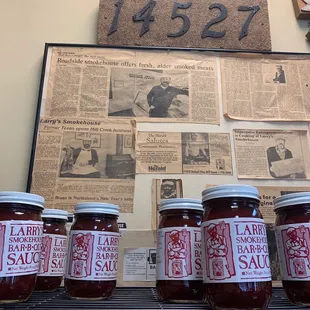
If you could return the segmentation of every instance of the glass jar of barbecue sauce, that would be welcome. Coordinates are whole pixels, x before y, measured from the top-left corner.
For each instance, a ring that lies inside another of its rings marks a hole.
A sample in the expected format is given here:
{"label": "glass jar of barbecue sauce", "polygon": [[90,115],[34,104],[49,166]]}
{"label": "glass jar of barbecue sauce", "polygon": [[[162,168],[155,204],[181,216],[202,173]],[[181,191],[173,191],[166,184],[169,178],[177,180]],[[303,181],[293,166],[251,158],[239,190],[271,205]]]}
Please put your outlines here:
{"label": "glass jar of barbecue sauce", "polygon": [[257,189],[251,186],[243,185],[222,185],[208,188],[202,192],[204,209],[205,209],[202,226],[202,249],[204,273],[204,296],[214,309],[267,309],[272,295],[272,287],[270,266],[266,231],[266,227],[259,209],[259,194]]}
{"label": "glass jar of barbecue sauce", "polygon": [[310,192],[301,192],[297,193],[289,194],[274,199],[274,210],[276,214],[276,237],[282,282],[284,290],[289,300],[296,305],[310,306]]}
{"label": "glass jar of barbecue sauce", "polygon": [[159,207],[160,219],[157,235],[156,280],[156,286],[159,296],[164,300],[181,303],[201,301],[203,296],[202,283],[203,274],[201,260],[201,231],[200,227],[202,219],[203,211],[201,201],[193,199],[180,198],[170,199],[162,201]]}
{"label": "glass jar of barbecue sauce", "polygon": [[66,223],[68,219],[68,212],[56,209],[45,209],[42,214],[43,223],[42,250],[40,258],[40,265],[35,288],[36,291],[54,291],[60,287],[63,278],[67,252],[67,238]]}
{"label": "glass jar of barbecue sauce", "polygon": [[70,231],[69,237],[68,258],[65,279],[65,288],[67,293],[71,298],[76,299],[100,300],[110,298],[115,290],[117,276],[118,256],[119,240],[120,236],[117,221],[119,214],[119,207],[113,204],[90,202],[76,204],[74,215],[74,222]]}
{"label": "glass jar of barbecue sauce", "polygon": [[36,279],[39,266],[43,228],[43,223],[41,217],[41,213],[44,208],[44,198],[37,195],[19,192],[0,192],[0,303],[5,303],[22,302],[29,298],[35,287]]}

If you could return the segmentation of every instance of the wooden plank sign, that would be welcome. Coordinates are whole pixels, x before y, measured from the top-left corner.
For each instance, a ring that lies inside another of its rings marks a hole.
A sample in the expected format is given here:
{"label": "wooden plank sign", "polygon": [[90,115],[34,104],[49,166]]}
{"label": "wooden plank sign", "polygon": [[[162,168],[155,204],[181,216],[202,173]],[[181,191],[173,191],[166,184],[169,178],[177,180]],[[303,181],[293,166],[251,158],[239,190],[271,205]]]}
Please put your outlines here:
{"label": "wooden plank sign", "polygon": [[182,0],[182,2],[162,0],[100,0],[98,32],[98,38],[99,44],[169,47],[200,48],[217,48],[251,50],[271,50],[271,40],[267,0]]}
{"label": "wooden plank sign", "polygon": [[306,20],[310,20],[310,0],[293,0],[293,4],[295,12],[296,18],[299,19]]}

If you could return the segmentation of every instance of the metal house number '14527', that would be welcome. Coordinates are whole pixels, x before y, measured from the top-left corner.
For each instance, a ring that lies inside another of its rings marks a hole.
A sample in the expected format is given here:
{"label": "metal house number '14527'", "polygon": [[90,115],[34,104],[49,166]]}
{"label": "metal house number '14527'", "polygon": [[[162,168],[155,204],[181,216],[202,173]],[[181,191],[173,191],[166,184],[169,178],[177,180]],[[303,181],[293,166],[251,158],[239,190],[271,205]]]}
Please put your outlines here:
{"label": "metal house number '14527'", "polygon": [[[212,26],[220,23],[226,19],[228,15],[228,9],[223,4],[215,3],[209,7],[210,11],[215,9],[219,11],[219,15],[207,23],[201,33],[201,38],[211,37],[214,38],[221,38],[225,36],[227,30],[219,31],[215,31],[211,29]],[[138,11],[132,18],[134,22],[142,22],[140,33],[140,38],[150,30],[150,23],[155,21],[155,16],[152,15],[154,9],[157,3],[155,0],[149,0],[147,4]],[[181,18],[183,22],[182,28],[174,33],[168,32],[167,37],[179,37],[185,34],[190,28],[191,22],[188,16],[180,12],[184,11],[192,6],[192,2],[188,2],[184,3],[174,2],[174,4],[171,15],[171,19]],[[259,5],[254,6],[239,6],[237,11],[244,12],[248,12],[250,13],[243,24],[239,36],[239,40],[241,40],[248,35],[248,30],[251,22],[256,13],[261,9]],[[118,23],[119,18],[123,4],[125,0],[118,0],[115,4],[116,8],[113,20],[107,35],[109,36],[117,31]]]}

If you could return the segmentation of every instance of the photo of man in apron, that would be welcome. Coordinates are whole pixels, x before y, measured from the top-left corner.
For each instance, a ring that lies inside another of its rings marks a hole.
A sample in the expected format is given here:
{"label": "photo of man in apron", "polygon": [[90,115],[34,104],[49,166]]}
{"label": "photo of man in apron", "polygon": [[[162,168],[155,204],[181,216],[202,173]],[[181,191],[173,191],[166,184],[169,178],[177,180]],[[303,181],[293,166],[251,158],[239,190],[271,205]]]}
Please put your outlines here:
{"label": "photo of man in apron", "polygon": [[207,238],[207,250],[208,268],[208,275],[211,280],[221,280],[226,279],[231,277],[228,264],[227,257],[228,251],[227,244],[225,236],[221,235],[217,232],[217,225],[211,223],[207,229],[208,235],[209,233],[209,238]]}
{"label": "photo of man in apron", "polygon": [[93,239],[95,238],[88,233],[86,234],[79,233],[72,236],[72,249],[70,265],[69,270],[69,274],[73,277],[78,278],[82,278],[91,275],[91,256],[92,258]]}
{"label": "photo of man in apron", "polygon": [[168,260],[168,276],[171,278],[179,278],[188,276],[187,267],[187,250],[188,252],[187,246],[185,241],[180,239],[180,232],[176,230],[174,230],[170,232],[169,236],[171,239],[167,246]]}
{"label": "photo of man in apron", "polygon": [[288,228],[286,233],[289,238],[286,242],[285,246],[287,255],[289,260],[288,273],[294,278],[304,278],[308,277],[310,272],[309,251],[308,245],[304,237],[305,231],[301,226],[299,229],[301,234],[303,234],[303,237],[298,236],[297,229],[293,227]]}

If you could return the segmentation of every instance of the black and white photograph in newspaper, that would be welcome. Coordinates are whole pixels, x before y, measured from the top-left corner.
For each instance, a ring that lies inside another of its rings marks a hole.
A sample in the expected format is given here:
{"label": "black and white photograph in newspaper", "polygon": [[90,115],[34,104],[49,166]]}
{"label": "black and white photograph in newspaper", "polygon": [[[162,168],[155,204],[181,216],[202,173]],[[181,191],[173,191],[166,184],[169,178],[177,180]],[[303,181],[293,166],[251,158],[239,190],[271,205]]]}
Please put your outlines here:
{"label": "black and white photograph in newspaper", "polygon": [[182,133],[182,159],[183,165],[189,164],[191,165],[210,164],[210,154],[209,133]]}
{"label": "black and white photograph in newspaper", "polygon": [[309,172],[310,167],[308,159],[309,155],[309,148],[307,134],[307,130],[280,130],[272,129],[268,130],[254,129],[234,129],[235,150],[238,178],[255,179],[285,179],[292,180],[296,179],[303,180],[310,178]]}
{"label": "black and white photograph in newspaper", "polygon": [[263,80],[265,84],[277,84],[280,86],[286,85],[287,82],[286,69],[285,65],[281,63],[277,64],[263,64],[262,73],[263,71]]}
{"label": "black and white photograph in newspaper", "polygon": [[161,199],[170,199],[177,198],[176,183],[177,180],[175,179],[166,179],[162,181],[161,188]]}
{"label": "black and white photograph in newspaper", "polygon": [[60,166],[59,177],[64,178],[96,178],[119,179],[135,179],[135,158],[133,149],[131,143],[128,148],[128,135],[112,133],[93,134],[77,132],[66,131],[63,136],[62,151],[62,155],[60,159]]}
{"label": "black and white photograph in newspaper", "polygon": [[[294,179],[298,178],[305,179],[305,168],[303,164],[302,153],[300,147],[297,145],[295,145],[295,141],[292,141],[297,137],[293,137],[281,135],[277,135],[274,140],[274,145],[267,148],[266,153],[270,175],[274,178],[282,178],[286,179],[289,178]],[[291,160],[291,159],[295,158],[295,162],[291,161],[296,167],[293,173],[289,173],[287,174],[283,173],[282,169],[277,169],[280,168],[283,161]]]}
{"label": "black and white photograph in newspaper", "polygon": [[159,222],[159,214],[158,209],[161,201],[166,199],[183,198],[183,183],[182,179],[175,179],[169,178],[171,179],[153,179],[152,182],[152,229],[156,230],[158,226]]}
{"label": "black and white photograph in newspaper", "polygon": [[172,118],[185,120],[189,120],[189,84],[187,71],[169,70],[153,70],[139,69],[111,68],[109,102],[109,109],[108,116],[111,117],[163,118]]}

